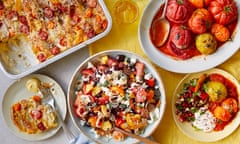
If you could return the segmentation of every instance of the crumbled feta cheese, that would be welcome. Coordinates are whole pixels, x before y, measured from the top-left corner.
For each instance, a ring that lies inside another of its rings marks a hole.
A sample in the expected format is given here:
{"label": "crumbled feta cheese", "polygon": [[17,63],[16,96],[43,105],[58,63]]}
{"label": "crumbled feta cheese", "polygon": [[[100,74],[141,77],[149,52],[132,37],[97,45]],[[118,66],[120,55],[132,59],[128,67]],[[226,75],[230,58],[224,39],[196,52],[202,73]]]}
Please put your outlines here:
{"label": "crumbled feta cheese", "polygon": [[91,102],[91,101],[88,95],[81,95],[80,100],[81,98],[81,102],[87,105],[87,104]]}
{"label": "crumbled feta cheese", "polygon": [[160,112],[159,108],[155,108],[154,111],[150,112],[150,120],[148,120],[149,125],[150,124],[157,120],[160,116],[160,114],[159,116]]}
{"label": "crumbled feta cheese", "polygon": [[151,73],[147,73],[144,75],[144,79],[147,80],[148,80],[153,77]]}
{"label": "crumbled feta cheese", "polygon": [[90,62],[88,62],[88,64],[87,68],[95,68],[95,66]]}
{"label": "crumbled feta cheese", "polygon": [[205,110],[205,108],[200,108],[195,114],[194,112],[195,119],[192,124],[197,128],[203,131],[204,132],[208,132],[212,131],[215,127],[216,125],[215,123],[216,119],[213,115],[209,110]]}
{"label": "crumbled feta cheese", "polygon": [[137,58],[131,58],[130,60],[130,64],[135,64],[137,60],[135,59]]}

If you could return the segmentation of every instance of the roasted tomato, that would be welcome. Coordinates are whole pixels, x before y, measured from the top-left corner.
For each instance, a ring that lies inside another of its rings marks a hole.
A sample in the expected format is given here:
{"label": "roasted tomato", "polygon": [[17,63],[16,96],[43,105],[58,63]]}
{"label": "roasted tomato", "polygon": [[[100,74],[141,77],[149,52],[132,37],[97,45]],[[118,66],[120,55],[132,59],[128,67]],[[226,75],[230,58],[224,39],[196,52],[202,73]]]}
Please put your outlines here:
{"label": "roasted tomato", "polygon": [[225,42],[225,41],[229,40],[230,36],[230,32],[228,28],[223,25],[215,23],[215,24],[212,25],[211,32],[214,36],[216,39],[217,40],[221,42]]}
{"label": "roasted tomato", "polygon": [[186,48],[190,45],[192,37],[191,34],[190,30],[188,30],[186,26],[182,25],[177,25],[173,26],[171,30],[171,34],[170,38],[173,43],[177,48],[182,49]]}
{"label": "roasted tomato", "polygon": [[228,98],[224,100],[221,105],[223,108],[227,110],[232,114],[232,113],[236,113],[238,110],[238,105],[237,101],[233,98]]}
{"label": "roasted tomato", "polygon": [[174,25],[171,30],[170,33],[169,39],[168,40],[167,47],[170,52],[171,53],[177,57],[181,59],[187,59],[192,57],[193,55],[194,57],[194,52],[193,52],[195,48],[194,47],[192,42],[191,44],[192,35],[191,37],[191,32],[184,26],[178,25]]}
{"label": "roasted tomato", "polygon": [[187,1],[189,0],[170,0],[168,3],[168,4],[166,12],[166,16],[169,20],[170,21],[174,23],[185,23],[189,18],[193,10],[193,9],[192,5]]}
{"label": "roasted tomato", "polygon": [[203,8],[203,7],[208,5],[209,4],[211,0],[189,0],[190,3],[197,8]]}
{"label": "roasted tomato", "polygon": [[230,112],[222,107],[221,106],[217,106],[214,111],[214,116],[218,119],[219,119],[225,122],[230,120],[231,116]]}
{"label": "roasted tomato", "polygon": [[226,25],[232,22],[237,19],[237,6],[234,0],[214,0],[210,2],[209,9],[210,12],[213,16],[215,20],[218,24]]}
{"label": "roasted tomato", "polygon": [[190,28],[192,31],[193,32],[197,34],[201,34],[205,32],[211,27],[212,21],[212,16],[207,9],[201,8],[200,9],[196,9],[193,13],[189,20],[188,19],[188,24]]}
{"label": "roasted tomato", "polygon": [[202,34],[201,34],[196,37],[196,42],[195,40],[196,47],[201,54],[205,54],[206,55],[211,54],[216,51],[217,47],[217,42],[212,34],[208,33],[204,33]]}

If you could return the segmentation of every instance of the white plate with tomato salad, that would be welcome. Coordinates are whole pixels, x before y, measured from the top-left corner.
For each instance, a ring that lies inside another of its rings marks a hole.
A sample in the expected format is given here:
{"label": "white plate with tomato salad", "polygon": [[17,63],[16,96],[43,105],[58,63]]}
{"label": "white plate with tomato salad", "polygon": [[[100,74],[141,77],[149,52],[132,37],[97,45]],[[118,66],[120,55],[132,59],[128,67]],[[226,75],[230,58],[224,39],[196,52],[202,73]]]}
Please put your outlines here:
{"label": "white plate with tomato salad", "polygon": [[114,130],[114,126],[122,129],[147,138],[158,126],[163,116],[165,109],[166,101],[164,88],[160,77],[151,65],[151,64],[136,54],[120,50],[112,50],[110,51],[103,51],[92,56],[83,62],[76,70],[70,82],[68,93],[68,106],[71,118],[78,129],[90,139],[98,143],[120,144],[131,143],[137,143],[138,140],[128,137],[120,132]]}
{"label": "white plate with tomato salad", "polygon": [[239,42],[240,34],[239,30],[240,24],[240,17],[239,13],[240,7],[240,2],[236,0],[211,0],[213,1],[205,0],[201,1],[193,0],[169,0],[166,12],[166,18],[170,23],[170,31],[167,39],[163,46],[159,46],[164,32],[164,28],[156,22],[157,17],[161,16],[164,1],[151,1],[145,9],[140,23],[138,32],[139,34],[139,40],[142,48],[148,57],[155,63],[168,71],[180,73],[189,73],[203,71],[214,67],[226,61],[239,49],[240,41]]}
{"label": "white plate with tomato salad", "polygon": [[198,73],[189,74],[184,77],[179,83],[174,93],[172,101],[172,110],[174,119],[177,125],[182,132],[191,138],[200,141],[207,142],[211,142],[220,140],[228,136],[236,129],[237,129],[240,123],[239,103],[240,95],[240,87],[238,82],[232,75],[227,72],[220,69],[213,69],[209,70]]}

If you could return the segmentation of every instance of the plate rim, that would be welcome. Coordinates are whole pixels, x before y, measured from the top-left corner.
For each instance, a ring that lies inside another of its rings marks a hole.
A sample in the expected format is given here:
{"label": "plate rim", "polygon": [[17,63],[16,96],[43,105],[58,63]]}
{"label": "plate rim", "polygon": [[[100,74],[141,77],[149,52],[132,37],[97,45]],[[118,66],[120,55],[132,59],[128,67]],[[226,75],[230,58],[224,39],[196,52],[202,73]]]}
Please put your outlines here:
{"label": "plate rim", "polygon": [[[211,69],[196,73],[191,73],[184,76],[178,83],[173,93],[171,103],[172,114],[174,121],[178,128],[183,134],[192,139],[202,142],[215,142],[223,139],[229,136],[237,129],[240,124],[240,111],[236,114],[235,118],[234,118],[231,123],[232,125],[229,129],[229,125],[227,126],[228,130],[226,133],[226,129],[221,131],[213,132],[208,133],[199,131],[202,135],[199,134],[197,137],[192,136],[194,135],[193,132],[195,133],[196,132],[192,126],[189,124],[191,123],[181,123],[179,122],[175,113],[176,107],[175,109],[175,104],[177,92],[182,84],[188,80],[189,80],[194,77],[195,77],[204,73],[210,74],[212,73],[216,73],[224,75],[227,79],[229,79],[236,85],[238,94],[238,98],[240,98],[240,85],[239,85],[237,80],[233,75],[226,71],[219,68],[213,68]],[[181,128],[184,126],[191,127],[191,128],[192,129],[188,130]],[[204,136],[204,139],[200,136],[205,135],[207,136]],[[240,101],[240,99],[238,99],[238,104]],[[209,133],[210,135],[210,136],[208,135]],[[208,138],[205,137],[208,136]],[[191,134],[189,133],[192,132]]]}
{"label": "plate rim", "polygon": [[[21,88],[14,88],[18,85],[22,83],[28,79],[31,78],[35,77],[36,78],[43,79],[48,82],[52,82],[55,86],[55,90],[57,89],[58,92],[61,97],[62,104],[60,109],[61,113],[61,117],[64,119],[66,118],[67,114],[66,96],[60,84],[52,78],[44,74],[41,74],[37,73],[35,74],[31,74],[15,81],[9,85],[4,94],[3,97],[1,104],[2,104],[2,117],[4,122],[6,126],[13,135],[24,140],[31,141],[39,141],[47,139],[53,136],[61,129],[61,125],[60,124],[55,128],[43,133],[37,134],[29,134],[19,131],[18,129],[13,123],[10,116],[10,119],[6,119],[7,117],[9,118],[9,116],[7,116],[7,112],[10,112],[10,109],[11,105],[8,105],[8,107],[4,107],[7,105],[3,103],[7,101],[8,101],[9,97],[7,98],[5,97],[9,96],[10,91],[14,89],[20,89],[16,91],[21,91]],[[32,96],[21,96],[23,97],[19,99],[14,102],[13,100],[10,100],[12,104],[24,98],[28,98]],[[26,89],[23,91],[27,91],[27,89],[25,86],[25,85],[21,87]],[[33,95],[35,94],[30,92],[28,93],[31,93]],[[17,95],[13,96],[11,97],[17,97],[15,96]],[[55,96],[54,93],[53,96]],[[6,109],[9,108],[9,110]]]}

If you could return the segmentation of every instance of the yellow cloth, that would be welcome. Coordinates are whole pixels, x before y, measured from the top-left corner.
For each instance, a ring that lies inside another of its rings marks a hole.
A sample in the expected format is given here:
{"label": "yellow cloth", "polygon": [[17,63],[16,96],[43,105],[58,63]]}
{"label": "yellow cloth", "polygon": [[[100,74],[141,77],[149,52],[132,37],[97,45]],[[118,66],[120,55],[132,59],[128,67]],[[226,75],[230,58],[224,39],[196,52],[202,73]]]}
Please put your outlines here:
{"label": "yellow cloth", "polygon": [[[105,4],[106,4],[112,16],[113,22],[112,28],[109,34],[103,38],[90,45],[89,48],[90,55],[106,50],[118,49],[131,51],[136,53],[146,58],[147,57],[141,48],[138,39],[138,25],[144,8],[148,4],[149,0],[132,0],[136,2],[139,9],[139,14],[137,19],[134,23],[128,24],[119,24],[115,21],[115,17],[113,15],[113,6],[117,0],[105,0]],[[203,144],[203,142],[199,142],[191,139],[183,134],[178,128],[173,119],[171,105],[172,101],[171,101],[174,90],[178,83],[183,77],[185,75],[169,72],[152,63],[162,77],[165,86],[167,101],[167,105],[164,117],[160,124],[156,130],[153,134],[154,139],[158,142],[162,144],[182,144],[186,143],[193,144]],[[219,66],[221,68],[231,73],[240,81],[240,51],[229,60],[223,64]],[[240,128],[236,128],[238,129],[231,134],[231,135],[222,140],[215,142],[210,144],[240,144],[240,138],[239,136],[240,132]]]}

